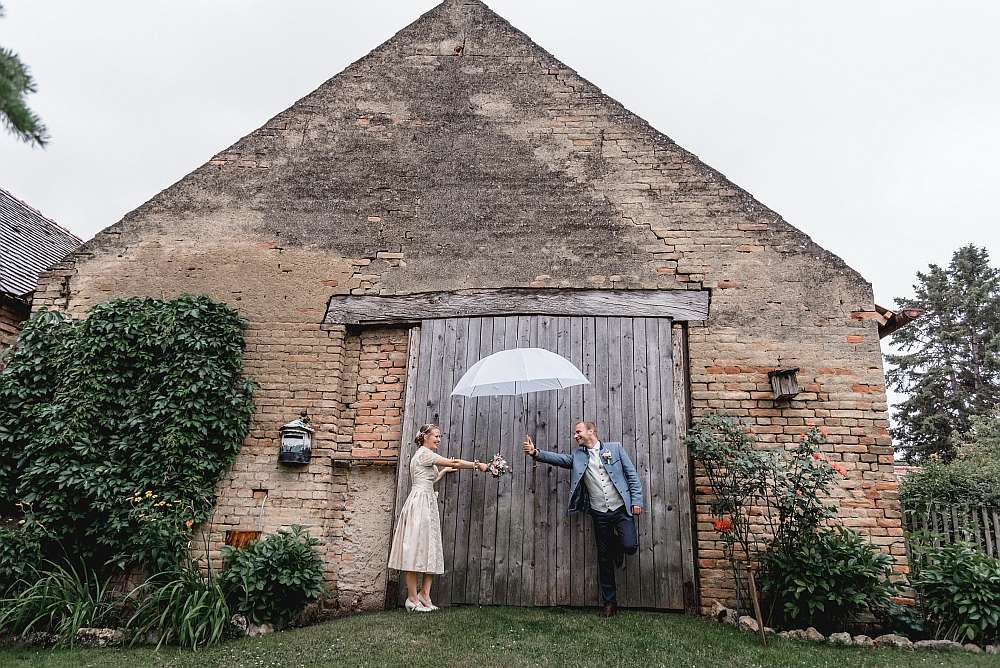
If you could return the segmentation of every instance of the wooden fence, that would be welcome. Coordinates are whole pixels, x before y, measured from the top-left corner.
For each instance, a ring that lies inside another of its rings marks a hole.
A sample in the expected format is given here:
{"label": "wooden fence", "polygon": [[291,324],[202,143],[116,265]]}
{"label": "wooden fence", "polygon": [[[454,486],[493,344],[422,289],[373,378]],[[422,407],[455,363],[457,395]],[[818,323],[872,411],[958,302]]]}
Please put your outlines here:
{"label": "wooden fence", "polygon": [[1000,558],[1000,508],[936,504],[931,504],[922,508],[908,509],[904,513],[906,528],[909,532],[927,532],[931,534],[930,541],[935,546],[945,544],[964,542],[974,545],[984,552],[994,557]]}

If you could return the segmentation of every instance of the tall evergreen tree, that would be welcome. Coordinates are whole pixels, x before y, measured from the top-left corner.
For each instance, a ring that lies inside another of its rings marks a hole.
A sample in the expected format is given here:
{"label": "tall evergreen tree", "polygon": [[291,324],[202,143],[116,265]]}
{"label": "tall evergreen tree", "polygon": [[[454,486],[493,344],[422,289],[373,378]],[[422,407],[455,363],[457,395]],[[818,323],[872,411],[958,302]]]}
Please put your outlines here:
{"label": "tall evergreen tree", "polygon": [[[0,123],[10,132],[20,139],[31,144],[44,147],[48,140],[48,132],[38,115],[28,107],[25,99],[28,94],[36,92],[37,87],[28,69],[13,51],[0,46]],[[4,6],[0,3],[0,18],[4,13]]]}
{"label": "tall evergreen tree", "polygon": [[899,450],[909,462],[918,462],[931,455],[937,455],[947,461],[954,456],[958,435],[970,431],[973,417],[989,414],[1000,402],[1000,271],[991,267],[987,249],[969,245],[956,250],[946,270],[932,263],[926,273],[918,272],[914,299],[896,299],[899,309],[916,308],[925,312],[914,324],[896,331],[892,340],[902,354],[886,356],[891,367],[886,377],[891,388],[908,396],[896,409],[893,434]]}

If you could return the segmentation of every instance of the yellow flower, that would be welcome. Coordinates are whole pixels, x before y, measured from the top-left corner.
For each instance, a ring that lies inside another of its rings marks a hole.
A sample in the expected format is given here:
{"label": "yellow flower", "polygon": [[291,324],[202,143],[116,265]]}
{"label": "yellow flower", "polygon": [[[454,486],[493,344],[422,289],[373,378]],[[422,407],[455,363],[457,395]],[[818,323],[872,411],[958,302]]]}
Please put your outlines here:
{"label": "yellow flower", "polygon": [[153,492],[151,490],[147,490],[144,495],[148,498],[153,496]]}

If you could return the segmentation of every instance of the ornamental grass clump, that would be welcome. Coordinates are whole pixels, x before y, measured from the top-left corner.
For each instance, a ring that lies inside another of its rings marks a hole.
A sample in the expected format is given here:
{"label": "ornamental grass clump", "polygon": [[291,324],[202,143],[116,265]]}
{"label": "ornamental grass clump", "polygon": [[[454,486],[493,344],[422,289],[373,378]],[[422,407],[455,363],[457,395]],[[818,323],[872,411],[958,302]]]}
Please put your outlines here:
{"label": "ornamental grass clump", "polygon": [[322,559],[314,548],[322,543],[299,526],[294,526],[289,530],[282,530],[244,548],[225,547],[223,551],[224,567],[220,577],[223,585],[229,594],[231,608],[242,614],[253,624],[271,623],[280,628],[286,626],[311,602],[317,600],[325,594]]}
{"label": "ornamental grass clump", "polygon": [[210,569],[203,572],[197,562],[191,562],[179,568],[154,575],[130,593],[129,598],[134,610],[126,624],[133,644],[155,638],[157,649],[165,644],[175,644],[192,650],[218,643],[222,638],[230,619],[230,613],[226,595],[219,580]]}
{"label": "ornamental grass clump", "polygon": [[66,563],[44,562],[41,568],[29,566],[25,576],[14,589],[17,593],[0,601],[0,633],[14,635],[40,631],[58,635],[60,644],[72,645],[80,628],[115,626],[120,620],[120,600],[109,580],[101,578],[85,565],[78,566]]}

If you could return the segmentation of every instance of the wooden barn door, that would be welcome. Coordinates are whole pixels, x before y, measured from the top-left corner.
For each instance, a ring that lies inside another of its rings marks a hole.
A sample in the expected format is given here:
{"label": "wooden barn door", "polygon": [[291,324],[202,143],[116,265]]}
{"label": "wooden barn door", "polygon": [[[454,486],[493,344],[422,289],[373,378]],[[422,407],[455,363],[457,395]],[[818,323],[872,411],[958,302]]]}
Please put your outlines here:
{"label": "wooden barn door", "polygon": [[[410,440],[421,423],[434,422],[443,428],[442,455],[486,461],[499,451],[512,466],[512,474],[498,479],[468,471],[449,474],[438,485],[447,574],[435,580],[434,601],[442,604],[553,605],[594,605],[598,603],[597,562],[591,519],[582,513],[567,517],[570,471],[536,463],[521,453],[523,435],[530,432],[539,448],[567,452],[577,447],[571,436],[577,419],[595,421],[601,440],[622,442],[641,476],[647,511],[639,520],[639,550],[617,574],[620,605],[646,608],[685,609],[685,584],[694,582],[686,457],[678,444],[671,320],[656,318],[510,316],[429,320],[422,323],[411,357],[404,420],[404,436],[397,485],[397,515],[409,488],[408,462],[415,447]],[[591,380],[592,385],[519,397],[451,398],[450,391],[468,367],[491,353],[518,347],[542,347],[568,358]]]}

